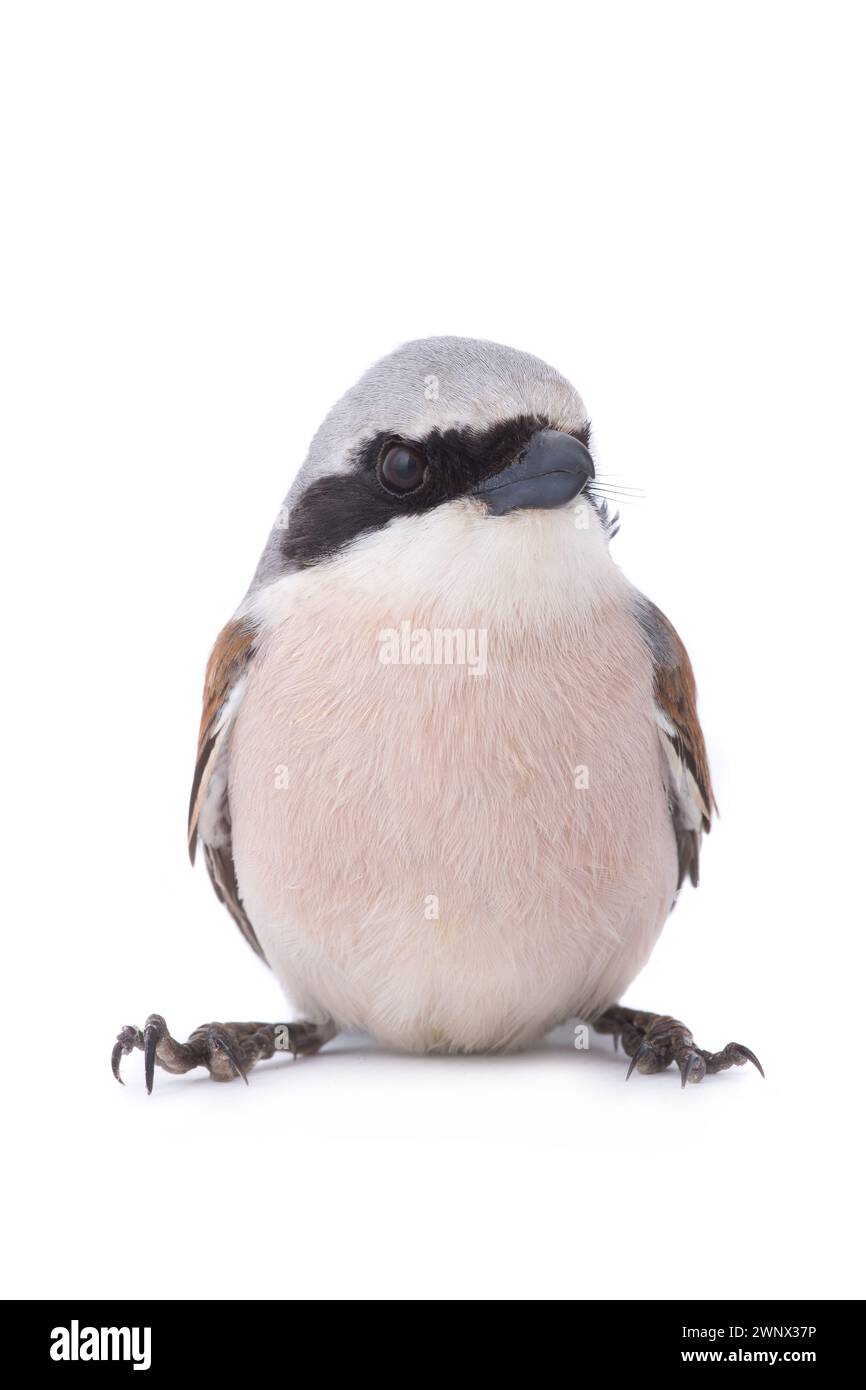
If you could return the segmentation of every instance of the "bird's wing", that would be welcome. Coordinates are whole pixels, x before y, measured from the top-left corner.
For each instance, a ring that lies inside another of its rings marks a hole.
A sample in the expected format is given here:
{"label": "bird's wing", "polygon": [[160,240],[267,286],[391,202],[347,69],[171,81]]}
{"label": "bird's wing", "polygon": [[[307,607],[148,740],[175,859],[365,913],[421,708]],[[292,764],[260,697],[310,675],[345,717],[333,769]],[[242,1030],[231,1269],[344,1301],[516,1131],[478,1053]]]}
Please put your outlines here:
{"label": "bird's wing", "polygon": [[677,843],[680,887],[687,875],[694,886],[698,885],[701,832],[709,832],[712,815],[716,811],[704,739],[698,718],[695,679],[686,649],[674,627],[656,606],[641,596],[639,614],[641,625],[653,658],[657,724],[669,771],[669,800]]}
{"label": "bird's wing", "polygon": [[235,618],[221,630],[207,664],[196,764],[189,803],[188,840],[190,860],[194,864],[197,842],[201,842],[209,875],[218,898],[226,907],[252,948],[262,957],[263,953],[240,897],[232,853],[231,820],[228,795],[228,736],[243,694],[249,662],[255,649],[256,630],[244,620]]}

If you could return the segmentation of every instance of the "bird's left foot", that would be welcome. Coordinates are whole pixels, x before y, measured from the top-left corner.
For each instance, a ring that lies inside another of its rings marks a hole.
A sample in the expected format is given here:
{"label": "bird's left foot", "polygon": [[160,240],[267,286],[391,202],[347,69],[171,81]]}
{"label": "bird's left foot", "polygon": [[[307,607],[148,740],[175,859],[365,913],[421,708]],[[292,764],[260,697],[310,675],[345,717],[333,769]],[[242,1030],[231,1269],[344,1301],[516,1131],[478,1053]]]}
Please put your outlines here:
{"label": "bird's left foot", "polygon": [[697,1047],[689,1029],[673,1017],[639,1011],[615,1005],[593,1021],[597,1032],[613,1035],[615,1040],[621,1039],[625,1053],[631,1058],[626,1080],[635,1069],[645,1074],[660,1072],[676,1061],[680,1073],[682,1086],[702,1081],[705,1075],[721,1071],[733,1066],[752,1062],[763,1076],[763,1069],[756,1055],[748,1048],[738,1043],[729,1043],[720,1052],[711,1052]]}

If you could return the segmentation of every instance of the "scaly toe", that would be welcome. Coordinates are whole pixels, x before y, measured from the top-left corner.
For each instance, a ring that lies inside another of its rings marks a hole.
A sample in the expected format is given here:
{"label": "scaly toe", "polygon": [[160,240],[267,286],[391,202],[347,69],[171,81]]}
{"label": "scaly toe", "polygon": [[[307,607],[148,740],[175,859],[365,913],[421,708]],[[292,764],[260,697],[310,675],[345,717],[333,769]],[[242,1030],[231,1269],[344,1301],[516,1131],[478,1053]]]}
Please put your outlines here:
{"label": "scaly toe", "polygon": [[227,1029],[218,1024],[208,1024],[196,1029],[190,1038],[190,1044],[204,1044],[207,1055],[201,1058],[202,1063],[207,1067],[212,1078],[219,1081],[231,1081],[236,1074],[248,1085],[248,1081],[243,1063],[234,1042]]}

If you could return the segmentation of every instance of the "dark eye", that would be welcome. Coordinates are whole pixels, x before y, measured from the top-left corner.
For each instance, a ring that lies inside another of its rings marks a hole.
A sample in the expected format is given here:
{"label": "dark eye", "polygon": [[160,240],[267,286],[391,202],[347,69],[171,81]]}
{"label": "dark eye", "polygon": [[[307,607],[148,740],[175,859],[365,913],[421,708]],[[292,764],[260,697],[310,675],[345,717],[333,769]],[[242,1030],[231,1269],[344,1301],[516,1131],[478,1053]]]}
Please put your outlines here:
{"label": "dark eye", "polygon": [[394,494],[407,494],[418,489],[423,482],[426,474],[426,462],[420,451],[401,444],[390,446],[383,455],[379,465],[379,476],[384,486]]}

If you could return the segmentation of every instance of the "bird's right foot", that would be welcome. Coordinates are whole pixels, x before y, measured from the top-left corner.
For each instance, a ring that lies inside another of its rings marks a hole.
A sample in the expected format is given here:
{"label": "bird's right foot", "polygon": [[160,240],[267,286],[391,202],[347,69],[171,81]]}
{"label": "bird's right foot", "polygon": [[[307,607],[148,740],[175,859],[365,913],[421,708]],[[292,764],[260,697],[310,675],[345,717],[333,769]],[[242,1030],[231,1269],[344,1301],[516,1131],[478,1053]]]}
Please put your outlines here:
{"label": "bird's right foot", "polygon": [[239,1076],[246,1082],[247,1074],[258,1061],[271,1057],[276,1052],[290,1052],[295,1056],[312,1055],[337,1034],[333,1023],[300,1022],[271,1024],[251,1022],[241,1023],[210,1023],[198,1027],[184,1044],[170,1036],[164,1017],[155,1014],[148,1017],[143,1030],[129,1025],[122,1028],[113,1047],[111,1061],[114,1077],[121,1082],[120,1058],[136,1049],[144,1051],[145,1079],[148,1094],[152,1092],[155,1064],[173,1074],[181,1074],[200,1066],[205,1066],[214,1080],[227,1081]]}

